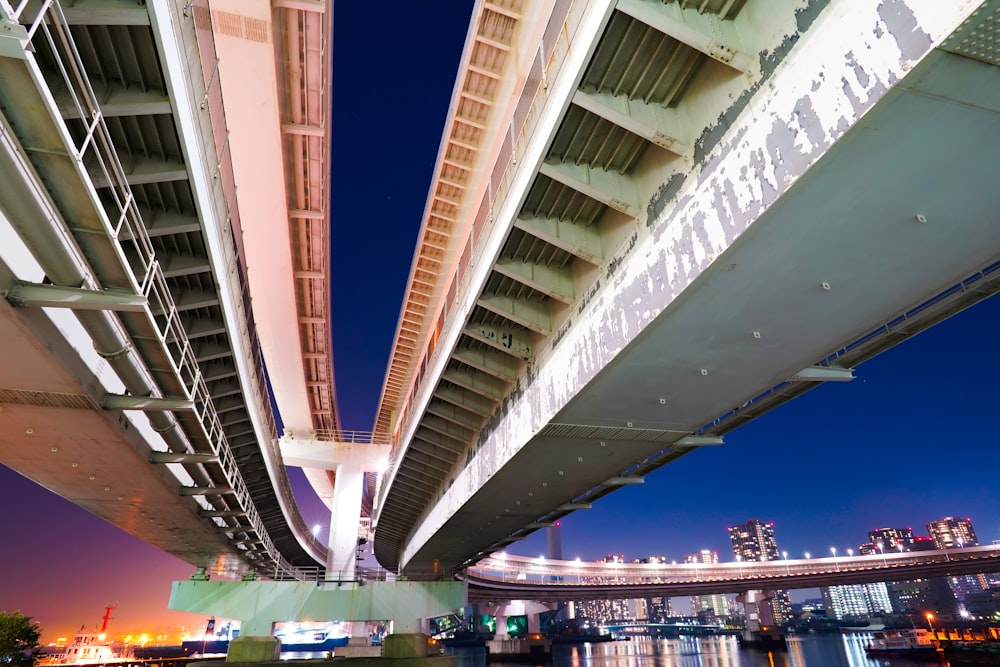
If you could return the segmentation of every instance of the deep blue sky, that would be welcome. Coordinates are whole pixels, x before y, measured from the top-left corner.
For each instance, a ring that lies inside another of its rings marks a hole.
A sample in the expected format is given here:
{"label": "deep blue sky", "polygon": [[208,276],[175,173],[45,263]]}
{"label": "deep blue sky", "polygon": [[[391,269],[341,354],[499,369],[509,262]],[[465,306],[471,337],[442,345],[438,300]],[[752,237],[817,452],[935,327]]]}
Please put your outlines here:
{"label": "deep blue sky", "polygon": [[[678,559],[688,552],[710,547],[729,559],[727,525],[755,517],[774,521],[779,546],[795,556],[857,546],[874,526],[911,526],[922,535],[923,522],[949,514],[971,516],[982,542],[1000,538],[1000,494],[996,493],[998,435],[995,420],[1000,359],[995,350],[1000,321],[1000,299],[991,300],[859,367],[855,382],[823,386],[728,436],[725,446],[700,450],[648,477],[645,485],[626,488],[563,520],[564,556],[593,559],[611,551],[631,557],[659,554]],[[371,429],[469,17],[446,3],[397,3],[375,19],[365,3],[338,3],[335,36],[333,183],[334,349],[340,411],[345,428]],[[140,542],[7,470],[0,467],[0,535],[0,610],[20,608],[51,630],[96,623],[106,603],[119,602],[119,629],[156,617],[163,624],[202,624],[203,618],[165,610],[171,580],[186,578],[193,568]],[[542,534],[515,548],[528,556],[545,552]],[[314,503],[305,502],[302,510],[308,521],[324,521]]]}

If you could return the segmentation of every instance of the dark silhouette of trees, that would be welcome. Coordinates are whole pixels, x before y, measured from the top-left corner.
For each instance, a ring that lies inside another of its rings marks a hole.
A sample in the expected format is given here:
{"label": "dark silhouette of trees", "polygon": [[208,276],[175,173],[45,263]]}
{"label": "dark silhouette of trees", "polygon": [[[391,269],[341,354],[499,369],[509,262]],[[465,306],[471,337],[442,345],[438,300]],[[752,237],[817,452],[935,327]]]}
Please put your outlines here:
{"label": "dark silhouette of trees", "polygon": [[38,624],[32,620],[32,617],[23,615],[19,610],[11,613],[5,612],[0,612],[0,666],[8,667],[31,667],[40,654],[39,643],[41,630]]}

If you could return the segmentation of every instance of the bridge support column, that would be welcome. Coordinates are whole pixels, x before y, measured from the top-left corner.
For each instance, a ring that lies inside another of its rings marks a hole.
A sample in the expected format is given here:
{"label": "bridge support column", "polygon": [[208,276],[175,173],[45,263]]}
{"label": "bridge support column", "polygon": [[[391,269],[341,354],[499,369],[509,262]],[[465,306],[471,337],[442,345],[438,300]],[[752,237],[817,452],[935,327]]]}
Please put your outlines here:
{"label": "bridge support column", "polygon": [[741,646],[760,648],[785,647],[785,638],[782,630],[775,622],[771,601],[775,596],[773,591],[750,590],[737,596],[737,601],[743,604],[745,615],[745,629],[739,638]]}
{"label": "bridge support column", "polygon": [[528,634],[538,634],[540,630],[540,618],[542,614],[555,608],[553,604],[533,601],[515,600],[496,608],[496,628],[495,637],[500,638],[509,638],[507,619],[514,616],[525,616],[527,620],[527,626],[526,630]]}
{"label": "bridge support column", "polygon": [[348,640],[347,646],[337,649],[336,654],[340,657],[350,658],[367,657],[377,657],[382,654],[382,650],[380,646],[372,646],[370,628],[370,623],[362,621],[350,622],[350,636]]}
{"label": "bridge support column", "polygon": [[336,467],[336,483],[334,489],[331,515],[327,571],[341,581],[349,581],[355,578],[356,555],[359,544],[359,531],[364,479],[364,471],[361,466],[344,463]]}
{"label": "bridge support column", "polygon": [[466,604],[467,596],[465,584],[461,582],[374,582],[363,585],[327,583],[248,581],[178,581],[173,584],[168,608],[207,615],[242,620],[241,642],[231,642],[229,661],[256,662],[272,661],[281,644],[272,635],[273,623],[281,621],[324,620],[351,621],[393,621],[394,634],[387,637],[382,650],[382,656],[407,657],[423,657],[427,655],[426,636],[420,633],[420,620],[450,612]]}
{"label": "bridge support column", "polygon": [[226,662],[270,662],[280,660],[281,641],[274,636],[260,635],[243,635],[241,629],[241,635],[231,640],[226,657]]}
{"label": "bridge support column", "polygon": [[[389,445],[366,442],[344,442],[290,437],[285,435],[279,441],[284,464],[302,467],[318,495],[331,509],[331,516],[328,546],[327,572],[344,583],[355,578],[356,557],[359,547],[361,506],[363,495],[365,473],[377,471],[388,459]],[[330,485],[327,471],[335,471],[335,484]]]}
{"label": "bridge support column", "polygon": [[[515,660],[522,660],[527,657],[536,662],[546,662],[551,656],[551,640],[541,637],[539,632],[540,614],[550,609],[543,603],[528,601],[514,601],[496,608],[496,631],[493,640],[486,642],[490,656]],[[510,636],[508,628],[508,617],[524,615],[527,620],[526,634],[516,638]]]}

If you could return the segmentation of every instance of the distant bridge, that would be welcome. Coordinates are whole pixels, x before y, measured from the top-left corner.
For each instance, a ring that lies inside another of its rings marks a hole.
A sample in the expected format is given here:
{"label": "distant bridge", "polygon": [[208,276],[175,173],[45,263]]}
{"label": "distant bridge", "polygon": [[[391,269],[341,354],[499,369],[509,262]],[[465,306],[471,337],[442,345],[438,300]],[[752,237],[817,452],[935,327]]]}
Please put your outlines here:
{"label": "distant bridge", "polygon": [[601,563],[553,560],[509,555],[493,555],[465,572],[470,602],[502,599],[543,600],[605,599],[685,596],[743,592],[754,589],[791,589],[952,576],[1000,571],[1000,546],[980,546],[958,549],[921,552],[759,562],[736,562],[712,564]]}

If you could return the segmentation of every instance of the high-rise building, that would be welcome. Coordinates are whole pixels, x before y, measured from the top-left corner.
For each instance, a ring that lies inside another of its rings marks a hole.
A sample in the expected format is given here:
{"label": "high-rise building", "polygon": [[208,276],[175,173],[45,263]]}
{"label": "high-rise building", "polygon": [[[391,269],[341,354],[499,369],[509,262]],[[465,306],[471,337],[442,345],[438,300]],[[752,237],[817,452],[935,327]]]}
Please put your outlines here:
{"label": "high-rise building", "polygon": [[821,588],[821,593],[827,614],[831,619],[842,620],[849,618],[862,618],[876,616],[883,616],[891,613],[892,609],[887,585],[883,582],[876,583],[844,585],[825,587]]}
{"label": "high-rise building", "polygon": [[734,526],[728,528],[734,555],[747,562],[759,562],[779,560],[779,553],[774,534],[774,522],[765,523],[758,519],[750,519],[747,523]]}
{"label": "high-rise building", "polygon": [[938,616],[958,613],[955,596],[948,584],[947,579],[942,577],[932,578],[888,583],[889,593],[895,613],[923,615],[930,611]]}
{"label": "high-rise building", "polygon": [[[978,540],[970,518],[943,517],[944,518],[926,523],[927,530],[937,549],[948,549],[978,546]],[[948,578],[949,586],[959,601],[964,601],[970,595],[986,588],[987,584],[985,576],[981,575],[966,575]]]}
{"label": "high-rise building", "polygon": [[978,545],[978,541],[970,518],[963,519],[952,517],[943,517],[945,518],[925,523],[928,533],[938,549],[958,548]]}
{"label": "high-rise building", "polygon": [[980,592],[988,587],[988,583],[984,574],[978,574],[974,575],[963,575],[948,577],[948,583],[957,600],[964,603],[967,598],[971,595]]}
{"label": "high-rise building", "polygon": [[647,619],[652,623],[665,623],[669,619],[673,618],[677,615],[672,606],[671,599],[667,597],[655,597],[646,599]]}
{"label": "high-rise building", "polygon": [[871,583],[861,584],[867,607],[871,616],[885,616],[892,613],[892,606],[886,582],[875,582]]}
{"label": "high-rise building", "polygon": [[[728,527],[734,555],[738,559],[748,562],[758,562],[778,560],[780,555],[774,534],[774,522],[764,522],[758,519],[750,519],[746,523]],[[768,600],[770,611],[775,623],[779,624],[791,618],[791,604],[787,593],[783,590],[774,590],[774,597]]]}
{"label": "high-rise building", "polygon": [[[588,619],[598,624],[603,623],[628,621],[639,617],[638,600],[634,599],[613,599],[609,600],[581,600],[575,601],[575,606],[577,618]],[[640,605],[644,608],[641,613],[648,614],[645,601]]]}
{"label": "high-rise building", "polygon": [[666,557],[661,555],[653,555],[645,557],[633,559],[633,563],[641,564],[642,563],[655,564],[665,564],[667,561]]}
{"label": "high-rise building", "polygon": [[912,543],[906,548],[903,550],[910,552],[929,551],[937,549],[937,548],[934,542],[930,537],[924,536],[915,536]]}
{"label": "high-rise building", "polygon": [[[879,528],[869,532],[869,542],[874,548],[876,553],[887,553],[899,551],[910,551],[914,540],[912,528]],[[865,553],[864,544],[860,552]]]}
{"label": "high-rise building", "polygon": [[553,525],[548,527],[546,531],[547,543],[547,558],[562,561],[561,522],[557,521]]}
{"label": "high-rise building", "polygon": [[[635,601],[624,599],[610,599],[608,600],[578,600],[574,602],[577,618],[584,618],[598,623],[635,618]],[[620,576],[616,576],[616,571],[609,568],[607,575],[586,578],[587,583],[601,583],[605,584],[616,583],[627,583],[627,578]],[[624,554],[609,554],[596,561],[607,564],[617,564],[625,562]]]}
{"label": "high-rise building", "polygon": [[868,609],[864,599],[863,591],[859,585],[836,585],[838,586],[821,587],[820,591],[828,617],[837,620],[843,620],[849,618],[862,618],[868,616]]}
{"label": "high-rise building", "polygon": [[[721,594],[690,596],[691,615],[696,616],[700,613],[711,611],[716,618],[721,618],[729,614],[725,596]],[[718,563],[718,551],[704,549],[699,552],[685,555],[685,563],[713,564]]]}
{"label": "high-rise building", "polygon": [[[945,580],[940,578],[903,581],[891,581],[886,584],[893,613],[955,613],[955,597]],[[933,550],[937,548],[933,540],[926,536],[914,536],[911,528],[879,528],[868,533],[869,540],[874,549],[871,553],[915,552]]]}
{"label": "high-rise building", "polygon": [[825,611],[825,603],[822,597],[820,598],[810,598],[804,599],[801,606],[803,611]]}

